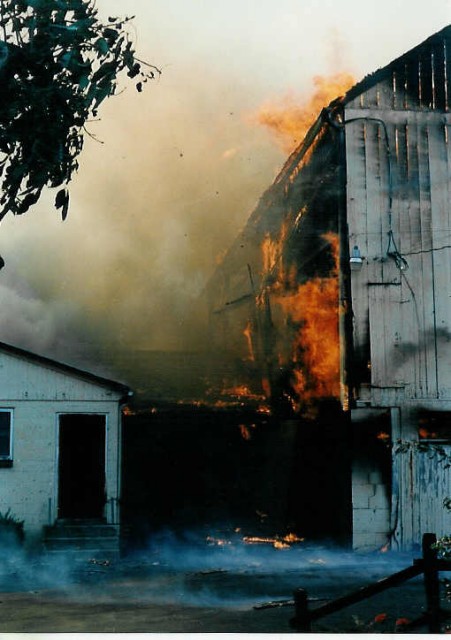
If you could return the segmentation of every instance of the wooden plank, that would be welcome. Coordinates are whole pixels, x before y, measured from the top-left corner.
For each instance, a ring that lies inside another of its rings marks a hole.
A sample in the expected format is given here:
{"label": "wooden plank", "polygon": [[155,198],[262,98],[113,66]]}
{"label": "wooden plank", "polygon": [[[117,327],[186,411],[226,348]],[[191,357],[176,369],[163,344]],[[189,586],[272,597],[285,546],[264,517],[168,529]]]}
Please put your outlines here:
{"label": "wooden plank", "polygon": [[390,378],[390,368],[388,360],[391,337],[387,334],[386,317],[387,319],[386,292],[384,270],[385,266],[384,259],[389,210],[387,192],[381,188],[380,124],[369,121],[367,125],[366,148],[367,217],[367,227],[369,254],[368,282],[374,284],[369,287],[369,309],[371,360],[371,381],[372,385],[380,386],[387,385]]}
{"label": "wooden plank", "polygon": [[431,443],[427,451],[416,449],[414,454],[415,482],[419,507],[419,513],[418,532],[435,531],[439,537],[450,534],[451,529],[451,513],[444,506],[444,500],[451,495],[451,474],[448,465],[451,454],[451,445],[440,445],[435,445]]}
{"label": "wooden plank", "polygon": [[[376,582],[357,589],[357,590],[310,611],[308,617],[311,622],[320,619],[325,616],[339,611],[347,607],[362,601],[374,595],[376,595],[388,589],[399,585],[419,575],[423,572],[423,566],[420,562],[413,565],[391,575],[381,579]],[[300,608],[303,609],[308,601],[307,594],[301,596]]]}
{"label": "wooden plank", "polygon": [[435,300],[434,293],[434,269],[432,247],[432,213],[430,164],[431,160],[431,150],[429,146],[429,118],[420,116],[418,126],[419,183],[420,192],[421,228],[421,271],[419,275],[420,280],[415,283],[417,290],[420,294],[417,298],[420,316],[424,357],[424,381],[425,385],[422,390],[423,396],[432,398],[437,397],[437,376],[434,319]]}
{"label": "wooden plank", "polygon": [[369,338],[368,333],[368,290],[366,284],[368,278],[367,271],[370,263],[367,226],[367,205],[365,139],[365,129],[363,121],[356,121],[346,125],[346,148],[347,182],[346,192],[348,228],[349,232],[350,254],[354,246],[358,246],[365,259],[360,272],[351,274],[351,288],[352,306],[354,318],[354,332],[353,339],[355,352],[364,351]]}
{"label": "wooden plank", "polygon": [[420,74],[421,64],[417,54],[408,61],[408,66],[406,72],[406,76],[408,92],[408,108],[418,109],[420,106]]}
{"label": "wooden plank", "polygon": [[[445,125],[436,124],[429,127],[429,133],[432,217],[432,250],[431,257],[434,279],[434,336],[436,352],[437,380],[437,389],[438,397],[447,398],[451,396],[451,213],[450,209],[451,187],[451,181],[450,144]],[[451,122],[449,115],[446,119]]]}
{"label": "wooden plank", "polygon": [[447,103],[446,94],[447,90],[446,86],[445,65],[445,54],[444,41],[435,43],[432,50],[433,54],[432,60],[433,82],[434,105],[436,109],[445,111],[446,107],[446,101]]}
{"label": "wooden plank", "polygon": [[420,60],[421,60],[421,102],[424,109],[432,109],[433,107],[432,74],[432,65],[431,52],[429,47],[422,52]]}
{"label": "wooden plank", "polygon": [[399,469],[400,488],[399,497],[399,506],[400,538],[401,548],[408,548],[414,543],[418,542],[418,527],[415,523],[419,520],[416,514],[418,512],[414,504],[414,484],[413,461],[413,451],[409,447],[406,451],[400,452],[396,452],[395,446],[395,454]]}
{"label": "wooden plank", "polygon": [[[402,347],[405,357],[404,365],[406,378],[411,382],[410,393],[411,397],[422,397],[425,384],[425,377],[422,323],[422,299],[421,290],[422,265],[421,254],[413,256],[405,255],[410,267],[403,277],[401,297],[402,303],[401,313],[403,330]],[[407,127],[407,134],[404,139],[405,144],[404,151],[406,155],[406,173],[399,178],[404,180],[399,192],[402,194],[399,216],[404,218],[404,224],[396,229],[400,252],[408,254],[413,248],[421,252],[422,244],[422,215],[420,181],[420,159],[418,149],[418,127],[410,116]]]}

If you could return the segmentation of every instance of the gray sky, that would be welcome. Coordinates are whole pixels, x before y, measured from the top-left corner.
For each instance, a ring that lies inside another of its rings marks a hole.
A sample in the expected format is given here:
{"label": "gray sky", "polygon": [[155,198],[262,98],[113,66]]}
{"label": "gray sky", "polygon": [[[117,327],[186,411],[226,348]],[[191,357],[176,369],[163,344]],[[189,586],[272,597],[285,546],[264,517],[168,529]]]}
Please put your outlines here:
{"label": "gray sky", "polygon": [[160,67],[164,75],[139,94],[131,87],[102,105],[100,122],[90,124],[90,131],[103,141],[103,145],[88,138],[80,160],[80,169],[71,186],[71,210],[64,224],[46,196],[29,214],[18,218],[6,217],[0,228],[0,252],[8,264],[0,274],[0,298],[3,312],[0,319],[0,339],[66,360],[82,343],[100,340],[134,348],[179,348],[196,304],[196,298],[221,256],[243,225],[263,190],[269,186],[286,157],[268,130],[256,123],[255,115],[264,104],[279,104],[287,97],[303,106],[310,98],[316,76],[331,77],[340,72],[352,73],[357,80],[391,61],[451,22],[451,0],[381,0],[377,2],[290,0],[96,0],[101,15],[132,15],[138,56]]}

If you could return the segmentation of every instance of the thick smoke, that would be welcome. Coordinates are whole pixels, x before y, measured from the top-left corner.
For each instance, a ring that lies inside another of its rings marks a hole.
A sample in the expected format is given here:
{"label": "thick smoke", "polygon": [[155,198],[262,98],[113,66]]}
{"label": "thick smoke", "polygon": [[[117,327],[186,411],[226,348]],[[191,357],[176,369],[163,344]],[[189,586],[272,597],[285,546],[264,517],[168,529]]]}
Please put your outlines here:
{"label": "thick smoke", "polygon": [[[140,96],[131,89],[107,103],[100,122],[89,127],[103,145],[87,136],[78,174],[72,185],[70,217],[63,225],[52,207],[52,197],[44,198],[32,212],[20,219],[5,218],[1,227],[0,252],[8,263],[0,275],[2,310],[0,321],[0,339],[58,356],[60,343],[80,346],[80,339],[123,348],[176,349],[195,347],[197,299],[222,252],[226,249],[249,214],[261,191],[268,185],[281,158],[263,132],[249,127],[241,113],[238,93],[216,83],[206,75],[188,80],[169,69],[159,83],[152,84]],[[233,87],[233,78],[222,80]]]}
{"label": "thick smoke", "polygon": [[193,350],[204,345],[204,312],[198,298],[217,263],[244,224],[262,192],[269,186],[286,157],[254,118],[266,90],[235,68],[204,68],[200,74],[195,71],[196,60],[187,60],[184,67],[164,67],[162,79],[148,84],[140,95],[131,87],[104,104],[100,122],[91,122],[80,161],[80,169],[71,186],[71,205],[68,219],[63,225],[52,205],[54,194],[48,194],[24,218],[5,217],[0,228],[0,252],[7,264],[0,274],[0,339],[54,357],[71,361],[82,355],[87,364],[98,362],[97,352],[136,349],[171,350]]}

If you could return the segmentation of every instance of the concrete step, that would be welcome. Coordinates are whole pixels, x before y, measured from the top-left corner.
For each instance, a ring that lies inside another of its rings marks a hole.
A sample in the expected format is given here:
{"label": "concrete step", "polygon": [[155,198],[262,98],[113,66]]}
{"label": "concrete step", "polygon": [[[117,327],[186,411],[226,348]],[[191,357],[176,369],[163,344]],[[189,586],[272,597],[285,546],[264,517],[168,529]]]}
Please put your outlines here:
{"label": "concrete step", "polygon": [[79,538],[96,537],[117,537],[119,533],[117,525],[72,525],[64,525],[58,524],[56,525],[44,527],[44,535],[46,539],[66,538],[67,537],[72,538],[81,537]]}
{"label": "concrete step", "polygon": [[70,548],[73,549],[84,549],[113,550],[119,547],[119,538],[102,538],[98,537],[92,538],[82,538],[78,537],[72,538],[68,537],[64,538],[60,538],[47,538],[44,542],[45,548],[48,550],[62,550]]}
{"label": "concrete step", "polygon": [[44,527],[43,545],[45,552],[52,553],[64,553],[81,554],[93,557],[98,556],[111,558],[119,556],[120,544],[120,539],[119,526],[115,525],[85,522],[58,522],[54,525]]}

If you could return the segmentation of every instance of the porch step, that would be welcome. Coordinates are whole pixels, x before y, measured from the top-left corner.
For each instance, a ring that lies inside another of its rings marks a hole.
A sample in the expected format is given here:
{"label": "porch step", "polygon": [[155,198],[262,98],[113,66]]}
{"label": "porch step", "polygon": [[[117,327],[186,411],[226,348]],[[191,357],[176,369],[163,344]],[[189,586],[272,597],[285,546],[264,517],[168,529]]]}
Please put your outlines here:
{"label": "porch step", "polygon": [[66,522],[44,527],[43,545],[44,549],[47,553],[69,553],[74,554],[74,552],[79,553],[84,556],[99,557],[111,559],[113,557],[119,557],[120,543],[119,529],[118,525],[103,524],[97,523]]}

